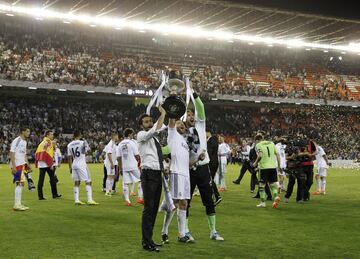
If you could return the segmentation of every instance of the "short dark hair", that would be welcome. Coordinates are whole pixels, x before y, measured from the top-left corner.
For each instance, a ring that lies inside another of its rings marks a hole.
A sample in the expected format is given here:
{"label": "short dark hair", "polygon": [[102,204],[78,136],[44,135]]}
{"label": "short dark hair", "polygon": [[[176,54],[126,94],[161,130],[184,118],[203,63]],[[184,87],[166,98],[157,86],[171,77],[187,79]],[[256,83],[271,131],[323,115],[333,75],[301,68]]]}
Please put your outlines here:
{"label": "short dark hair", "polygon": [[255,140],[258,141],[263,139],[264,138],[262,134],[258,134],[255,136]]}
{"label": "short dark hair", "polygon": [[24,126],[20,128],[20,133],[22,133],[29,129],[30,131],[30,128],[25,126]]}
{"label": "short dark hair", "polygon": [[47,136],[54,131],[52,130],[49,129],[45,130],[45,131],[44,135]]}
{"label": "short dark hair", "polygon": [[75,130],[77,131],[74,131],[73,136],[74,134],[74,138],[80,137],[81,136],[81,132],[79,130]]}
{"label": "short dark hair", "polygon": [[139,120],[138,118],[138,122],[139,126],[142,126],[143,120],[143,119],[147,117],[151,117],[151,116],[145,113],[145,114],[140,115]]}
{"label": "short dark hair", "polygon": [[135,132],[132,128],[126,128],[123,133],[124,137],[127,137]]}

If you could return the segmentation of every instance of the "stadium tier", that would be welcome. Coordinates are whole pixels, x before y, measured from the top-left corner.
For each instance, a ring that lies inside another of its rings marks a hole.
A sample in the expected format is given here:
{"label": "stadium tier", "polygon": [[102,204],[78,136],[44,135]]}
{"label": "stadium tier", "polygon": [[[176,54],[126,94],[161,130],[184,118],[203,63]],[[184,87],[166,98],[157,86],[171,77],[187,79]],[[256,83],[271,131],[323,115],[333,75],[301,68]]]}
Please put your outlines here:
{"label": "stadium tier", "polygon": [[135,34],[131,32],[120,32],[120,38],[108,32],[100,31],[91,33],[89,28],[63,27],[67,24],[57,25],[50,23],[42,24],[30,23],[25,19],[18,18],[18,23],[13,23],[6,20],[1,28],[0,49],[0,78],[10,80],[78,85],[85,85],[115,88],[140,89],[156,89],[160,84],[159,80],[161,72],[171,69],[181,70],[185,76],[189,76],[194,88],[200,93],[214,97],[219,95],[260,96],[291,98],[354,101],[360,101],[360,83],[359,68],[355,65],[359,58],[347,55],[339,56],[335,53],[312,52],[300,50],[277,48],[267,48],[247,45],[231,46],[214,42],[172,40],[155,36]]}

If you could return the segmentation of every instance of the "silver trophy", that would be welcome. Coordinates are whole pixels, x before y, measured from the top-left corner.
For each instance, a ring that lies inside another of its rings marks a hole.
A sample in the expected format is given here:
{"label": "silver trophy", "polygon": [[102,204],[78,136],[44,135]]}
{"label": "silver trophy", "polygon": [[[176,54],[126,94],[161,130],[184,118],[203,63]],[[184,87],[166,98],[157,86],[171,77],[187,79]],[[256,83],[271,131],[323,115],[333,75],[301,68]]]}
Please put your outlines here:
{"label": "silver trophy", "polygon": [[181,96],[184,92],[185,88],[185,83],[184,83],[182,74],[179,71],[174,70],[170,71],[168,80],[164,87],[163,96],[169,96],[165,100],[162,106],[166,111],[169,118],[173,118],[178,119],[184,115],[186,111],[186,105],[184,101]]}

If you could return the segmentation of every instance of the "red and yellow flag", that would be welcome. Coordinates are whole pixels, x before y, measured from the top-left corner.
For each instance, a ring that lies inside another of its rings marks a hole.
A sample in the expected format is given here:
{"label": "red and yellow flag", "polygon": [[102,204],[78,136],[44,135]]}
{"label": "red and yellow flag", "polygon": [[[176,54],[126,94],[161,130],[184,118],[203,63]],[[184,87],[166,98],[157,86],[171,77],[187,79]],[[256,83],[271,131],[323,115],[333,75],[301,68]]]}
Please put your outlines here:
{"label": "red and yellow flag", "polygon": [[50,138],[44,137],[43,141],[38,145],[35,155],[35,164],[37,168],[38,166],[38,162],[40,161],[44,161],[50,168],[53,164],[53,160],[55,151],[55,148],[52,141],[51,142]]}

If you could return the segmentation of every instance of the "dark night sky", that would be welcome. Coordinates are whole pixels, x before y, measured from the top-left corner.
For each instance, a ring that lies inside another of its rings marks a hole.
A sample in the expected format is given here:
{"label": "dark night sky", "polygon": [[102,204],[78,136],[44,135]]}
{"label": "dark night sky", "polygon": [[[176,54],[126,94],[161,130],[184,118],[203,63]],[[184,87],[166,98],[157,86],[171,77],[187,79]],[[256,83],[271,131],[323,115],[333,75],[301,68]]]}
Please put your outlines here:
{"label": "dark night sky", "polygon": [[329,1],[321,0],[229,0],[226,2],[230,2],[248,4],[258,6],[269,7],[287,10],[302,12],[306,13],[319,14],[327,16],[339,17],[351,19],[360,20],[360,8],[357,8],[356,5],[357,0],[327,0]]}

